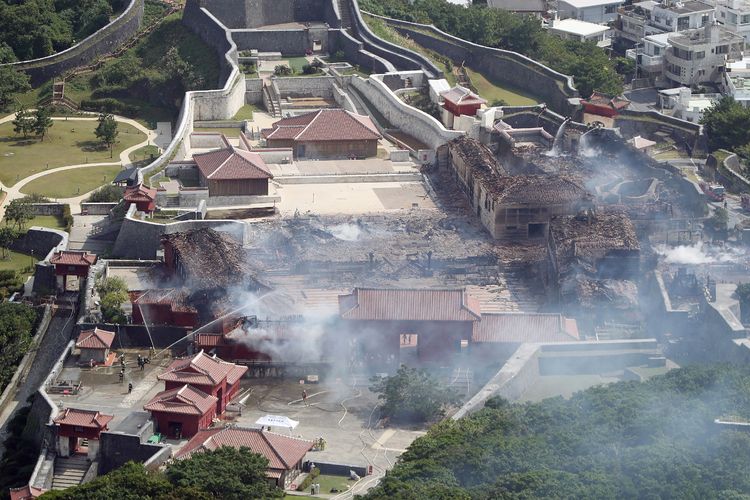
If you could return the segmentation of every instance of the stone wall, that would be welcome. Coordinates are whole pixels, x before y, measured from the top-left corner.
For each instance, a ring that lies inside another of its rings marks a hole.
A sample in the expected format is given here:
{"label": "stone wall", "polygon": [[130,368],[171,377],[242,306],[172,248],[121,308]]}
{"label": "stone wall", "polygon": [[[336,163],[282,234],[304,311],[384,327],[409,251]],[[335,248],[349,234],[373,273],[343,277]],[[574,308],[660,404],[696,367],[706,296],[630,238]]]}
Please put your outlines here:
{"label": "stone wall", "polygon": [[263,102],[262,87],[263,89],[263,81],[258,78],[246,78],[245,85],[245,103],[250,104],[258,104]]}
{"label": "stone wall", "polygon": [[317,40],[321,43],[321,52],[329,52],[329,28],[322,26],[317,27],[276,29],[272,30],[262,29],[234,29],[230,31],[231,35],[239,50],[247,50],[256,49],[261,52],[280,52],[285,56],[300,56],[313,49],[313,42]]}
{"label": "stone wall", "polygon": [[297,22],[323,21],[327,19],[330,0],[200,0],[201,7],[207,8],[226,25],[233,29],[254,28],[267,25]]}
{"label": "stone wall", "polygon": [[320,76],[318,77],[293,78],[285,77],[274,77],[273,80],[279,91],[282,98],[286,97],[309,96],[327,98],[333,98],[335,78],[332,76]]}
{"label": "stone wall", "polygon": [[16,240],[11,246],[11,250],[22,253],[35,256],[41,260],[46,260],[52,252],[62,250],[67,248],[68,238],[68,234],[63,231],[39,227],[32,227],[28,232]]}
{"label": "stone wall", "polygon": [[142,463],[147,461],[156,454],[162,452],[165,446],[156,444],[142,443],[140,438],[136,435],[122,434],[115,432],[102,432],[100,436],[100,449],[99,468],[98,473],[102,475],[122,466],[129,461],[133,461],[137,463]]}
{"label": "stone wall", "polygon": [[366,80],[356,77],[351,79],[350,85],[354,88],[365,98],[387,119],[389,123],[434,149],[463,134],[462,132],[445,129],[441,123],[433,117],[404,103],[381,81],[376,76],[372,76]]}
{"label": "stone wall", "polygon": [[678,143],[685,146],[690,151],[696,153],[705,150],[705,140],[702,134],[702,126],[697,124],[665,115],[656,111],[634,111],[625,109],[621,111],[615,120],[614,126],[619,129],[624,138],[629,139],[638,135],[659,141],[662,139],[655,134],[659,132],[669,132],[672,138]]}
{"label": "stone wall", "polygon": [[33,215],[55,215],[62,216],[65,204],[57,203],[32,203],[31,206],[31,211]]}
{"label": "stone wall", "polygon": [[524,90],[562,115],[570,115],[575,108],[568,100],[579,95],[574,87],[572,77],[559,73],[540,63],[519,53],[475,44],[448,34],[430,25],[417,24],[388,18],[382,18],[395,27],[398,32],[411,38],[417,43],[442,55],[448,57],[456,63],[464,62],[470,68],[481,72],[490,80]]}
{"label": "stone wall", "polygon": [[116,207],[120,203],[116,202],[85,202],[81,204],[81,210],[89,215],[108,215],[111,210]]}
{"label": "stone wall", "polygon": [[113,248],[112,255],[118,258],[133,259],[155,259],[157,251],[160,247],[160,239],[161,235],[201,228],[210,227],[216,230],[228,233],[244,243],[246,226],[244,222],[232,220],[208,220],[184,221],[167,224],[159,224],[133,219],[132,215],[136,207],[132,205],[124,220]]}
{"label": "stone wall", "polygon": [[38,85],[71,69],[89,64],[98,57],[112,52],[123,43],[135,35],[140,29],[144,11],[144,0],[132,0],[125,11],[109,24],[70,48],[52,55],[42,58],[11,63],[14,68],[23,70],[31,76],[32,85]]}
{"label": "stone wall", "polygon": [[363,43],[357,40],[345,30],[337,30],[330,33],[331,50],[335,52],[339,50],[343,51],[346,57],[347,61],[373,73],[383,73],[396,71],[395,66],[384,58],[375,55],[365,49]]}

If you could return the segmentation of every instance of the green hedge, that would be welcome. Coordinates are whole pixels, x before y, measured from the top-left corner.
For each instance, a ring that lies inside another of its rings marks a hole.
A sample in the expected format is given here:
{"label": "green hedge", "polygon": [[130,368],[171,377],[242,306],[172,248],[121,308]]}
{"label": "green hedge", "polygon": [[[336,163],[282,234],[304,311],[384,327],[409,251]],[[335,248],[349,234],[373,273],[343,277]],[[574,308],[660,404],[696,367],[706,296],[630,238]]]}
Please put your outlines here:
{"label": "green hedge", "polygon": [[307,476],[302,483],[297,486],[297,491],[303,491],[307,489],[320,474],[320,468],[314,468]]}
{"label": "green hedge", "polygon": [[74,222],[73,217],[71,213],[70,205],[66,204],[63,207],[63,212],[62,216],[63,222],[65,226],[64,230],[67,232],[70,232]]}
{"label": "green hedge", "polygon": [[81,103],[81,109],[88,111],[111,113],[126,116],[133,116],[138,114],[138,107],[132,105],[126,104],[115,99],[111,98],[105,98],[103,99],[95,99],[83,100]]}

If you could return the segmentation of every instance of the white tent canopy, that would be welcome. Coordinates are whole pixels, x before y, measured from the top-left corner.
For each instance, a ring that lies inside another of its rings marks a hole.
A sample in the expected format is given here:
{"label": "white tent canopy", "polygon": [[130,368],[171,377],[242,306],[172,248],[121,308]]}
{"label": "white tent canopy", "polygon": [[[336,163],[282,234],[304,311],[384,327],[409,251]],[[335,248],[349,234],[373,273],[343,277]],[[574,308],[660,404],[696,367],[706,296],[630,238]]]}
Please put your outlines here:
{"label": "white tent canopy", "polygon": [[266,415],[256,420],[256,425],[265,426],[276,427],[280,427],[287,428],[291,430],[297,427],[297,425],[300,423],[285,416],[275,415]]}

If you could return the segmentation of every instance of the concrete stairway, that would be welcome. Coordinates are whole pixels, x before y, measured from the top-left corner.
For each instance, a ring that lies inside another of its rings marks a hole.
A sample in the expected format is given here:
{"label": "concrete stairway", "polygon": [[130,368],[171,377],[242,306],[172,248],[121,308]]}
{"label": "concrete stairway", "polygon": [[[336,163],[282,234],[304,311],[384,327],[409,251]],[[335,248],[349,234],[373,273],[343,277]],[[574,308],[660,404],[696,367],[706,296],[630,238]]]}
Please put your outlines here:
{"label": "concrete stairway", "polygon": [[341,18],[341,25],[342,29],[347,29],[351,28],[352,24],[351,19],[351,14],[349,8],[350,6],[348,0],[337,0],[338,4],[339,11]]}
{"label": "concrete stairway", "polygon": [[57,457],[55,461],[52,485],[52,490],[59,490],[64,489],[81,484],[84,476],[90,465],[90,463],[84,455],[74,455],[67,458]]}

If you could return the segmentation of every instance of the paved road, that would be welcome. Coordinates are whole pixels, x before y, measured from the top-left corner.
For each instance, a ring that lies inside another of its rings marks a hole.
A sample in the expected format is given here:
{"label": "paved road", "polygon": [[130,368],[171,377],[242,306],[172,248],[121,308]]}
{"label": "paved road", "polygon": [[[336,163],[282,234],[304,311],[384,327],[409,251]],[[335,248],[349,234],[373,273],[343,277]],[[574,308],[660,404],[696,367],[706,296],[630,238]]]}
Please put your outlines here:
{"label": "paved road", "polygon": [[21,381],[11,402],[0,415],[0,456],[4,451],[2,445],[7,433],[7,424],[17,409],[21,408],[26,405],[27,398],[36,392],[50,372],[53,366],[70,340],[75,323],[74,310],[59,309],[52,318],[46,334],[37,349],[36,356],[25,379]]}
{"label": "paved road", "polygon": [[[0,208],[0,220],[4,216],[5,208],[9,202],[15,199],[24,197],[26,195],[20,191],[25,185],[34,180],[52,173],[73,169],[112,165],[121,165],[126,168],[133,164],[129,159],[129,154],[137,149],[153,142],[158,136],[157,132],[149,129],[134,120],[115,115],[115,119],[119,122],[129,124],[148,136],[144,141],[125,150],[119,156],[119,161],[72,165],[55,168],[36,173],[21,180],[11,187],[7,187],[0,183],[0,189],[8,193]],[[80,214],[80,203],[89,197],[91,192],[74,197],[56,200],[61,203],[66,203],[70,205],[72,214]],[[97,121],[97,116],[69,118],[68,121]],[[0,118],[0,124],[11,121],[15,118],[15,113]],[[54,117],[53,120],[60,121],[66,120],[61,117]]]}

